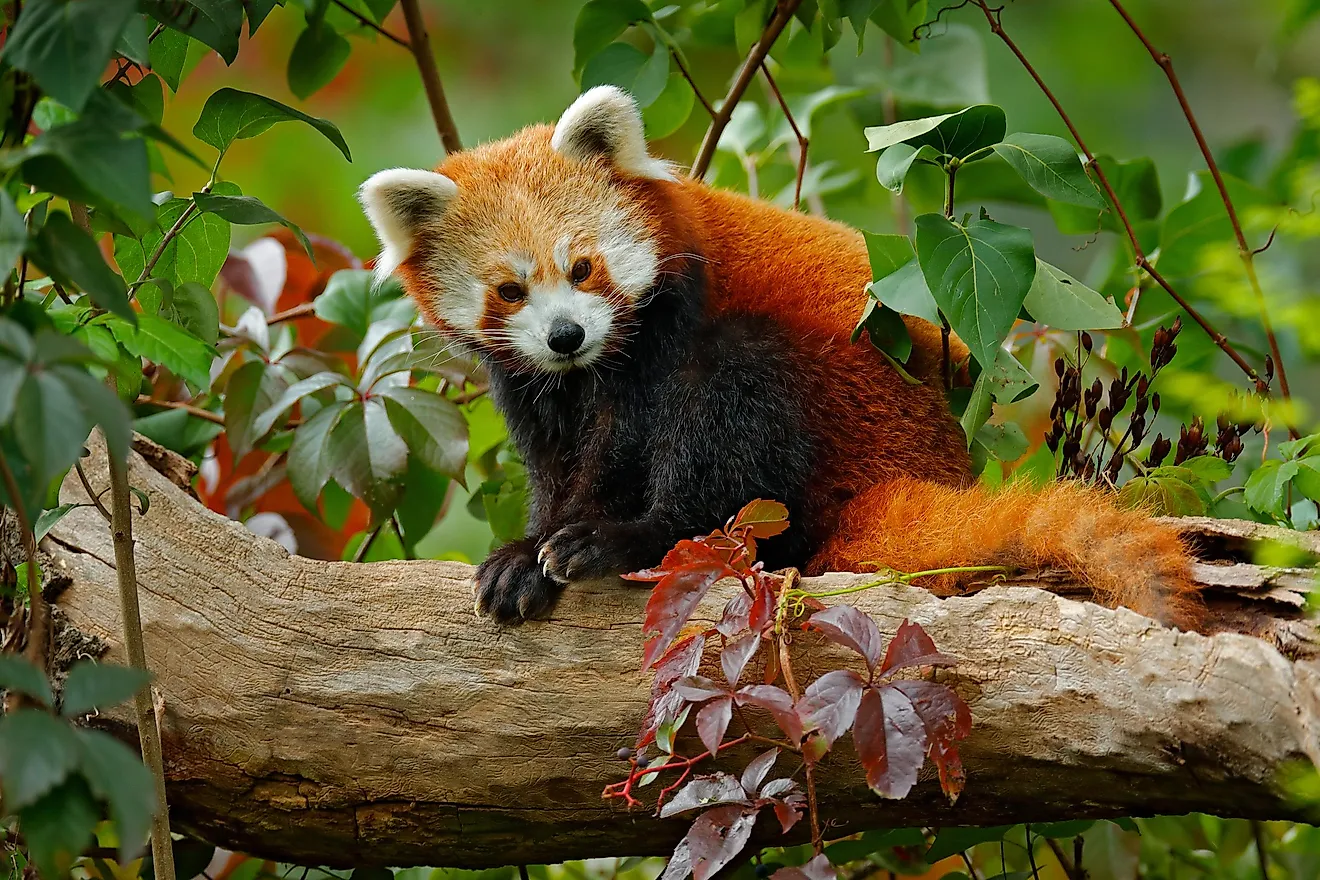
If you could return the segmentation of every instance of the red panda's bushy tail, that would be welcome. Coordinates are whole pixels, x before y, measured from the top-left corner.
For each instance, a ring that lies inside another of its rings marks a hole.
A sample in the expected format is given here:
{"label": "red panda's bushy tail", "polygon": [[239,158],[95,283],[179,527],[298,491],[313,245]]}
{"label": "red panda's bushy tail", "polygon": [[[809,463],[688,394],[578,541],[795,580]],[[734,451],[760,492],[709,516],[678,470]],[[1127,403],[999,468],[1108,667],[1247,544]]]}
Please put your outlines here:
{"label": "red panda's bushy tail", "polygon": [[[835,533],[810,563],[809,572],[874,570],[877,564],[906,572],[980,565],[1002,565],[1015,569],[1061,568],[1093,588],[1097,602],[1113,607],[1121,605],[1166,623],[1193,629],[1198,619],[1199,597],[1190,578],[1188,553],[1177,533],[1140,512],[1120,508],[1103,491],[1071,483],[1056,483],[1039,490],[1023,486],[1007,486],[993,492],[979,486],[956,488],[905,478],[873,486],[846,504]],[[960,578],[946,576],[921,585],[946,595],[957,591]]]}

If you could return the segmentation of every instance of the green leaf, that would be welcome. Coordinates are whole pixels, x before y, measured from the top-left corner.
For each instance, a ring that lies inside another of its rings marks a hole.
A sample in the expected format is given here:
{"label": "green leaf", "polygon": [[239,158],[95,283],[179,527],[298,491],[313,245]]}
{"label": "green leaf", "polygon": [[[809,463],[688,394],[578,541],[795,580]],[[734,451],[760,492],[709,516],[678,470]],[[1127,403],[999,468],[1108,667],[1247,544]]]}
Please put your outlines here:
{"label": "green leaf", "polygon": [[584,91],[595,86],[609,84],[615,85],[632,94],[640,107],[646,107],[656,99],[666,87],[669,75],[669,52],[660,44],[649,57],[630,44],[619,42],[607,46],[588,61],[581,74],[581,87]]}
{"label": "green leaf", "polygon": [[347,403],[337,402],[322,408],[296,429],[293,442],[288,453],[288,471],[290,483],[296,497],[310,511],[317,512],[317,499],[330,478],[330,461],[326,454],[327,438],[339,419],[348,409]]}
{"label": "green leaf", "polygon": [[287,76],[290,91],[300,99],[304,100],[330,83],[343,67],[352,51],[347,40],[322,18],[312,18],[295,43],[288,61]]}
{"label": "green leaf", "polygon": [[57,281],[67,286],[73,286],[86,292],[97,306],[114,314],[130,324],[137,318],[127,299],[127,289],[123,279],[111,269],[102,256],[96,242],[64,213],[56,212],[49,215],[35,243],[34,259]]}
{"label": "green leaf", "polygon": [[881,279],[891,274],[912,260],[915,255],[911,241],[908,236],[897,234],[878,234],[863,230],[862,234],[866,243],[873,279]]}
{"label": "green leaf", "polygon": [[[1152,160],[1144,157],[1120,163],[1108,156],[1099,156],[1097,161],[1123,207],[1130,222],[1136,224],[1158,217],[1162,209],[1162,196],[1156,167]],[[1098,228],[1122,233],[1122,227],[1113,209],[1109,207],[1100,217],[1095,209],[1052,201],[1047,204],[1061,232],[1072,234],[1094,235]]]}
{"label": "green leaf", "polygon": [[91,428],[91,424],[77,398],[60,376],[49,370],[39,370],[29,375],[19,391],[16,411],[23,416],[12,421],[10,428],[17,450],[4,449],[4,453],[15,467],[24,471],[20,486],[24,506],[31,511],[39,510],[47,483],[76,460]]}
{"label": "green leaf", "polygon": [[255,197],[198,192],[192,195],[200,211],[213,213],[232,223],[242,225],[255,225],[269,223],[279,223],[293,232],[303,246],[308,255],[314,259],[312,245],[301,228],[286,219]]}
{"label": "green leaf", "polygon": [[388,387],[381,392],[390,424],[407,445],[411,453],[416,456],[428,467],[463,483],[468,452],[468,434],[467,423],[457,405],[440,395],[414,387]]}
{"label": "green leaf", "polygon": [[271,409],[289,388],[283,369],[269,366],[262,360],[252,360],[238,368],[230,377],[226,386],[225,405],[225,421],[226,435],[236,459],[242,458],[269,432],[269,426],[259,432],[257,424],[260,415]]}
{"label": "green leaf", "polygon": [[364,270],[340,270],[330,277],[325,289],[314,301],[315,315],[323,320],[345,327],[351,335],[353,347],[362,340],[373,323],[384,321],[410,322],[415,314],[415,308],[403,293],[402,287],[392,278],[377,286],[372,272]]}
{"label": "green leaf", "polygon": [[1251,508],[1279,519],[1286,519],[1287,515],[1285,492],[1287,485],[1299,474],[1300,464],[1296,461],[1280,461],[1272,459],[1266,461],[1249,476],[1244,487],[1244,501]]}
{"label": "green leaf", "polygon": [[210,386],[210,366],[216,355],[214,347],[186,330],[158,316],[144,313],[138,315],[138,325],[136,329],[126,322],[115,319],[107,320],[106,325],[119,343],[132,354],[166,367],[196,388],[203,389]]}
{"label": "green leaf", "polygon": [[1136,476],[1126,482],[1119,491],[1118,501],[1121,506],[1146,511],[1155,516],[1202,515],[1205,511],[1205,501],[1197,490],[1198,476],[1192,471],[1178,466],[1164,466]]}
{"label": "green leaf", "polygon": [[[209,288],[218,276],[228,254],[231,238],[231,224],[215,213],[196,212],[185,220],[181,229],[165,246],[151,271],[151,278],[161,278],[177,287],[190,282]],[[174,224],[189,210],[190,200],[175,198],[168,201],[159,208],[154,223],[135,229],[139,237],[115,236],[115,260],[126,277],[135,280],[142,278],[147,263]],[[156,285],[152,283],[137,289],[138,298],[157,307],[164,300],[166,291],[150,292]],[[215,195],[238,195],[238,188],[232,184],[220,183],[214,189]]]}
{"label": "green leaf", "polygon": [[917,218],[917,251],[922,273],[935,300],[953,328],[983,366],[994,365],[997,350],[1016,320],[1037,270],[1031,231],[989,220],[976,220],[964,227],[936,214],[926,214]]}
{"label": "green leaf", "polygon": [[[8,161],[22,161],[25,181],[73,200],[86,202],[119,213],[126,211],[139,218],[149,218],[154,210],[150,198],[150,172],[146,144],[138,135],[125,133],[105,124],[105,120],[88,117],[47,130]],[[129,120],[122,118],[115,121],[122,123]]]}
{"label": "green leaf", "polygon": [[19,825],[24,835],[30,855],[43,877],[54,878],[68,876],[74,861],[91,842],[95,826],[100,817],[100,811],[86,783],[81,776],[72,776],[34,804],[19,811]]}
{"label": "green leaf", "polygon": [[25,709],[16,711],[0,720],[0,774],[7,813],[17,811],[36,802],[64,780],[76,766],[78,758],[78,746],[70,726],[43,711]]}
{"label": "green leaf", "polygon": [[867,286],[868,291],[873,297],[901,314],[919,317],[938,326],[940,322],[939,310],[916,258],[910,260],[897,270]]}
{"label": "green leaf", "polygon": [[384,516],[392,507],[399,494],[400,487],[397,481],[405,470],[407,459],[407,446],[391,426],[383,406],[379,400],[370,399],[360,403],[351,403],[330,432],[325,451],[332,476],[340,486],[367,503],[377,518]]}
{"label": "green leaf", "polygon": [[919,161],[928,161],[933,164],[939,153],[935,148],[929,145],[923,145],[919,148],[903,143],[886,148],[877,159],[876,174],[878,181],[887,189],[896,193],[902,192],[905,179],[913,164]]}
{"label": "green leaf", "polygon": [[663,91],[643,111],[644,130],[647,138],[654,140],[666,137],[674,133],[687,121],[695,105],[695,93],[681,73],[673,72],[668,77]]}
{"label": "green leaf", "polygon": [[977,844],[1001,840],[1014,826],[1007,825],[990,827],[948,827],[940,829],[925,856],[927,862],[931,864],[968,849]]}
{"label": "green leaf", "polygon": [[45,675],[26,659],[16,655],[0,655],[0,688],[22,693],[48,707],[53,706],[54,699]]}
{"label": "green leaf", "polygon": [[84,660],[75,664],[70,670],[63,689],[60,710],[65,718],[75,718],[97,709],[105,709],[123,702],[133,697],[149,683],[150,675],[144,670],[111,663],[101,663],[91,660]]}
{"label": "green leaf", "polygon": [[242,30],[243,8],[241,4],[230,0],[140,0],[141,10],[168,27],[184,33],[215,50],[228,64],[232,64],[237,57]]}
{"label": "green leaf", "polygon": [[[248,20],[248,34],[250,38],[255,33],[276,5],[283,5],[286,0],[242,0],[244,10]],[[394,0],[390,0],[390,5],[393,5]],[[377,22],[382,20],[378,15]]]}
{"label": "green leaf", "polygon": [[861,318],[852,335],[852,342],[857,342],[863,330],[867,332],[871,344],[900,364],[906,362],[912,351],[912,341],[906,326],[898,312],[871,297],[867,302]]}
{"label": "green leaf", "polygon": [[865,128],[864,132],[868,141],[868,152],[878,151],[904,142],[918,149],[927,144],[941,154],[964,159],[1001,141],[1006,131],[1006,118],[1003,110],[996,105],[978,104],[950,114],[900,122],[891,125]]}
{"label": "green leaf", "polygon": [[200,45],[191,40],[187,35],[175,30],[166,29],[151,42],[149,52],[151,68],[173,92],[177,92],[182,79],[189,67],[190,56],[196,54],[190,51],[191,47]]}
{"label": "green leaf", "polygon": [[[919,45],[917,30],[927,19],[927,0],[881,0],[870,15],[871,19],[901,45],[913,51],[918,51]],[[862,31],[858,31],[860,51]]]}
{"label": "green leaf", "polygon": [[1097,292],[1068,275],[1063,270],[1037,259],[1035,277],[1022,305],[1035,321],[1060,330],[1091,330],[1121,328],[1124,318],[1123,314],[1114,304]]}
{"label": "green leaf", "polygon": [[65,388],[74,396],[87,420],[85,429],[89,431],[92,424],[101,426],[110,454],[122,460],[127,457],[131,436],[128,413],[124,405],[106,384],[94,378],[82,367],[69,364],[57,364],[47,368],[47,373],[63,382]]}
{"label": "green leaf", "polygon": [[975,436],[976,441],[986,448],[988,453],[1001,462],[1015,462],[1026,452],[1030,444],[1021,427],[1012,421],[1001,424],[986,423],[979,428]]}
{"label": "green leaf", "polygon": [[160,77],[149,75],[143,77],[137,84],[130,86],[120,81],[116,81],[106,88],[106,92],[137,113],[143,123],[150,122],[158,125],[162,122],[164,109],[163,83]]}
{"label": "green leaf", "polygon": [[1233,471],[1233,465],[1214,455],[1201,455],[1187,459],[1181,463],[1180,467],[1192,472],[1203,483],[1209,485],[1229,478]]}
{"label": "green leaf", "polygon": [[230,88],[220,88],[208,98],[193,129],[194,136],[216,149],[223,155],[234,140],[254,137],[264,132],[277,123],[289,121],[301,121],[313,127],[338,148],[345,158],[351,161],[350,151],[339,130],[327,120],[310,116],[267,97]]}
{"label": "green leaf", "polygon": [[337,385],[342,385],[351,388],[351,384],[343,374],[326,371],[317,373],[290,386],[271,404],[257,414],[252,423],[251,435],[255,440],[265,436],[298,401],[309,395]]}
{"label": "green leaf", "polygon": [[[91,506],[87,504],[75,503],[65,503],[56,507],[44,510],[38,518],[33,528],[35,540],[39,543],[42,539],[58,522],[75,509]],[[2,680],[0,680],[0,686],[4,686]],[[4,674],[0,672],[0,678]],[[0,661],[0,666],[4,665]]]}
{"label": "green leaf", "polygon": [[[1171,208],[1164,220],[1160,233],[1159,272],[1166,278],[1184,278],[1203,272],[1206,267],[1204,259],[1206,248],[1217,243],[1236,253],[1236,239],[1223,202],[1208,171],[1197,173],[1200,190],[1194,197]],[[1235,207],[1239,213],[1267,204],[1270,200],[1265,192],[1250,184],[1229,176],[1223,176]]]}
{"label": "green leaf", "polygon": [[640,0],[589,0],[579,12],[574,27],[574,75],[578,75],[593,56],[609,45],[632,24],[652,20],[651,10]]}
{"label": "green leaf", "polygon": [[98,86],[100,76],[109,63],[120,35],[137,8],[137,0],[92,0],[88,2],[70,2],[66,0],[27,0],[6,42],[0,60],[31,74],[43,91],[76,112],[81,111],[87,99]]}
{"label": "green leaf", "polygon": [[80,749],[79,770],[87,781],[93,794],[109,804],[111,814],[117,826],[120,861],[126,863],[141,853],[157,806],[153,778],[136,753],[114,737],[101,731],[80,729],[76,733]]}
{"label": "green leaf", "polygon": [[187,282],[173,289],[162,301],[157,314],[188,331],[212,346],[217,344],[219,336],[219,321],[218,306],[214,296],[208,288],[195,282]]}
{"label": "green leaf", "polygon": [[147,18],[142,15],[134,15],[129,18],[128,22],[119,37],[115,50],[126,58],[142,66],[149,66],[149,27]]}
{"label": "green leaf", "polygon": [[1061,138],[1047,135],[1027,133],[1014,133],[993,148],[1022,178],[1028,185],[1047,198],[1071,204],[1099,208],[1104,207],[1104,200],[1087,175],[1075,149],[1069,142]]}
{"label": "green leaf", "polygon": [[19,211],[7,191],[0,189],[0,273],[7,275],[18,262],[27,244],[27,231],[23,216]]}

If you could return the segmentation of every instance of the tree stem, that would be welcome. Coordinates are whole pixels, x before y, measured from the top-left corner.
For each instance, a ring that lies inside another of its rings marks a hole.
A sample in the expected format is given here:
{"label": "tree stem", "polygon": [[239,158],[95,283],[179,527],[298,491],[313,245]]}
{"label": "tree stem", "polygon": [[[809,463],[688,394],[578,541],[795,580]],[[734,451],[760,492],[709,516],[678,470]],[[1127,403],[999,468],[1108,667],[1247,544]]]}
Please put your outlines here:
{"label": "tree stem", "polygon": [[462,150],[461,140],[446,97],[430,44],[430,40],[417,0],[400,0],[409,34],[408,43],[417,64],[428,101],[445,152],[451,154]]}
{"label": "tree stem", "polygon": [[[112,533],[120,598],[124,640],[131,666],[149,672],[146,660],[138,593],[131,519],[132,515],[127,462],[118,460],[107,450],[111,487]],[[151,843],[155,876],[159,880],[175,880],[175,875],[160,735],[153,707],[151,688],[147,687],[138,692],[134,699],[134,709],[143,759],[151,773],[155,784],[156,810],[151,829]]]}

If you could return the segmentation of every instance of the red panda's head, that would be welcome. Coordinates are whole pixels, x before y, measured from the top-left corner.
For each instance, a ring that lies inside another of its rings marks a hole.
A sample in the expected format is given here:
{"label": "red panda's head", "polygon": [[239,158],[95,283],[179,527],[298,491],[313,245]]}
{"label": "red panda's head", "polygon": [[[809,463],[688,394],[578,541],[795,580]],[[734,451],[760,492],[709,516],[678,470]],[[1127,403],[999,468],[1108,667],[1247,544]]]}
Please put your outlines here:
{"label": "red panda's head", "polygon": [[640,115],[631,97],[614,87],[597,87],[581,95],[553,127],[532,126],[509,138],[450,156],[436,171],[393,169],[377,173],[364,184],[359,195],[383,247],[376,269],[382,276],[396,271],[426,317],[461,342],[495,356],[510,369],[558,372],[589,365],[616,348],[633,324],[629,318],[654,287],[666,256],[665,236],[650,194],[675,178],[668,164],[647,154]]}

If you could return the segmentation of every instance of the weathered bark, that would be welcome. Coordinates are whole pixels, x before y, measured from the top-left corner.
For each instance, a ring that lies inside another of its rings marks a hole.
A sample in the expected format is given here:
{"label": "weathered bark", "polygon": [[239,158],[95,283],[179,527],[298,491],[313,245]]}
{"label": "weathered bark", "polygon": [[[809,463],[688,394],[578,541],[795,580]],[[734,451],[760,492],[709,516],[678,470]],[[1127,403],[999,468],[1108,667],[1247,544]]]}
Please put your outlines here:
{"label": "weathered bark", "polygon": [[[506,630],[473,616],[469,566],[445,562],[340,563],[303,559],[209,511],[135,455],[130,482],[150,493],[151,510],[136,523],[139,580],[149,663],[156,670],[173,821],[212,842],[300,863],[480,866],[667,851],[686,826],[600,800],[601,788],[627,771],[614,752],[633,741],[647,701],[648,679],[638,672],[644,591],[609,585],[574,586],[549,621]],[[1256,818],[1295,818],[1275,775],[1287,761],[1320,759],[1320,678],[1314,630],[1296,608],[1306,578],[1219,560],[1202,568],[1217,620],[1266,636],[1174,632],[1126,610],[1113,611],[1030,588],[995,586],[966,597],[939,600],[916,588],[879,588],[849,596],[891,634],[904,617],[917,621],[961,664],[949,679],[971,704],[975,728],[961,750],[969,777],[963,798],[951,808],[928,775],[904,801],[883,801],[868,792],[846,747],[825,761],[821,775],[822,805],[836,833],[867,826],[999,823],[1200,810]],[[58,600],[72,627],[110,643],[110,658],[123,660],[110,533],[97,512],[82,508],[60,522],[45,545],[71,583]],[[804,671],[850,660],[805,634],[794,648]],[[94,488],[106,485],[104,453],[98,446],[85,466]],[[1254,536],[1243,526],[1241,536],[1204,543],[1221,556]],[[126,708],[96,720],[126,732],[131,721]],[[718,588],[699,613],[709,620],[730,593]],[[76,477],[64,484],[64,501],[87,497]],[[857,576],[835,575],[816,581],[839,584]]]}

